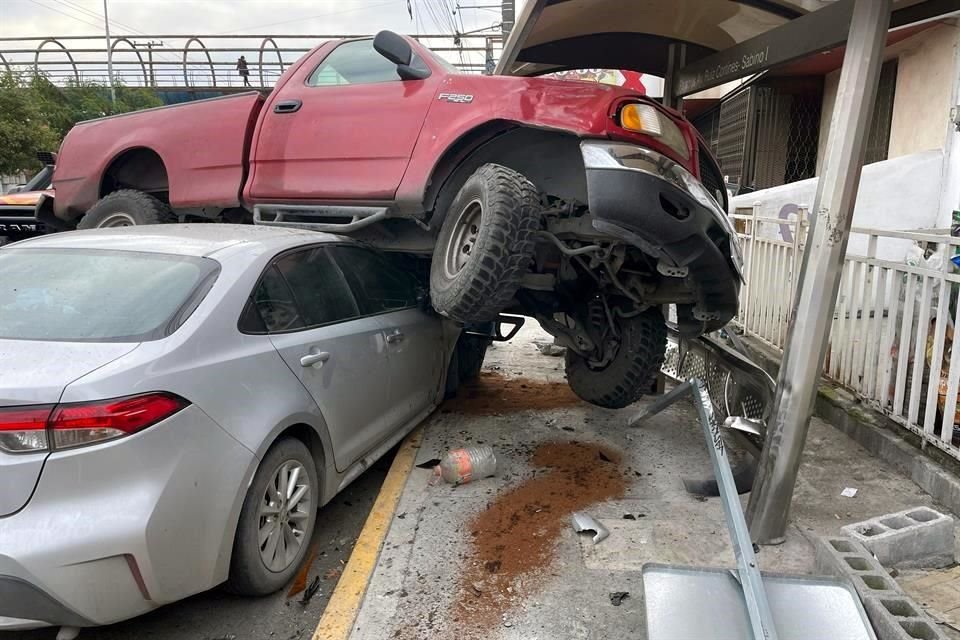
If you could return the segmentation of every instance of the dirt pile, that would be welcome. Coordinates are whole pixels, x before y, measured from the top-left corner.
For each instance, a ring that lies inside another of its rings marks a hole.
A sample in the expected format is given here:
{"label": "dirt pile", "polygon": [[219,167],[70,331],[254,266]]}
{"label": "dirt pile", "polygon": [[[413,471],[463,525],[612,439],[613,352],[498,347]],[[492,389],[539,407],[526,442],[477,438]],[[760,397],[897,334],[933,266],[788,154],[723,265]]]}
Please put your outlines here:
{"label": "dirt pile", "polygon": [[496,372],[483,371],[477,379],[462,386],[457,392],[457,396],[443,405],[441,410],[474,415],[489,415],[530,410],[547,410],[578,405],[583,402],[569,389],[566,383],[527,379],[522,377],[508,377]]}
{"label": "dirt pile", "polygon": [[562,530],[570,525],[570,514],[596,503],[624,496],[627,482],[618,452],[598,445],[575,442],[550,442],[540,445],[533,453],[530,464],[538,469],[533,477],[500,495],[470,522],[469,529],[472,540],[472,553],[464,570],[459,595],[452,614],[453,624],[464,634],[460,637],[488,637],[490,625],[503,625],[503,615],[535,590],[552,561],[556,544]]}

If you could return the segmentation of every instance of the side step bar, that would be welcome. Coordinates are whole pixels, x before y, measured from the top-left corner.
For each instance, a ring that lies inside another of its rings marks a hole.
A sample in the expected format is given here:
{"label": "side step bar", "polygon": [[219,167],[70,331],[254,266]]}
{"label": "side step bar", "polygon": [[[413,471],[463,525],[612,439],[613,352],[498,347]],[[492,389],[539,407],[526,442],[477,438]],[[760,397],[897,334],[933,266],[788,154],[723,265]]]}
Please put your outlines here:
{"label": "side step bar", "polygon": [[332,233],[349,233],[381,221],[389,217],[388,207],[348,206],[328,206],[281,204],[261,204],[254,206],[254,224],[259,225],[293,228]]}

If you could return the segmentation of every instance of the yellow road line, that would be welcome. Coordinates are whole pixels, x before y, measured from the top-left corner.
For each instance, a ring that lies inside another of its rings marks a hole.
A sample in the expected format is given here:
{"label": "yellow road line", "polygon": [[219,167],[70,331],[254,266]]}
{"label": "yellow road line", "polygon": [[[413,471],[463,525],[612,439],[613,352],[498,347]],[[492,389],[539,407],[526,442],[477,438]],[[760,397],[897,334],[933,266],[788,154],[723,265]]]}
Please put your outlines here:
{"label": "yellow road line", "polygon": [[418,426],[404,441],[394,459],[374,504],[351,554],[350,558],[313,635],[312,640],[347,640],[361,605],[400,498],[422,440],[423,428]]}

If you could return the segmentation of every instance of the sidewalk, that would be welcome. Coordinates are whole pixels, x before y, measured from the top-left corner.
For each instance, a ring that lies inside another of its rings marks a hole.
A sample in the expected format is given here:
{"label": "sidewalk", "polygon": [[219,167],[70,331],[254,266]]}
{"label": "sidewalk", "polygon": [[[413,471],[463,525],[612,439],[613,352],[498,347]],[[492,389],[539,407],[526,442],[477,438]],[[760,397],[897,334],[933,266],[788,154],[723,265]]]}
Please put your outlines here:
{"label": "sidewalk", "polygon": [[[443,408],[426,424],[416,464],[439,457],[448,449],[471,444],[492,444],[499,458],[498,476],[458,487],[430,484],[431,471],[415,467],[408,477],[351,636],[353,640],[452,638],[472,639],[645,638],[641,567],[647,562],[730,567],[735,566],[719,498],[700,499],[683,491],[682,477],[710,478],[710,462],[693,409],[687,401],[670,408],[635,430],[624,427],[633,410],[607,411],[577,401],[563,382],[563,359],[541,355],[531,340],[549,338],[536,327],[528,327],[509,343],[491,349],[481,380]],[[762,548],[759,557],[762,570],[796,573],[812,573],[813,555],[803,533],[838,534],[842,525],[933,501],[913,483],[890,470],[837,430],[814,418],[797,487],[786,544]],[[571,531],[569,513],[576,510],[588,511],[610,530],[610,537],[597,545]],[[610,592],[630,592],[619,607],[611,604]],[[845,486],[859,489],[855,498],[840,497]]]}

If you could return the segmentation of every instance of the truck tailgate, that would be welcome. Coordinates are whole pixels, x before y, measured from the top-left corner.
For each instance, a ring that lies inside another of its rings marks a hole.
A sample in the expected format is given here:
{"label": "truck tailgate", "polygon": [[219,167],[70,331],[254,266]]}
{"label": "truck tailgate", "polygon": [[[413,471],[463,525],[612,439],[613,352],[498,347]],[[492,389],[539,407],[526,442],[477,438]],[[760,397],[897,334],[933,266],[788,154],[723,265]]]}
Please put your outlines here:
{"label": "truck tailgate", "polygon": [[147,148],[159,156],[166,170],[171,206],[179,209],[194,206],[215,207],[238,206],[246,165],[249,139],[264,99],[258,92],[240,94],[161,107],[79,123],[68,134],[63,142],[53,180],[57,194],[55,204],[57,214],[69,213],[70,217],[86,211],[99,199],[102,177],[115,161],[128,151]]}

